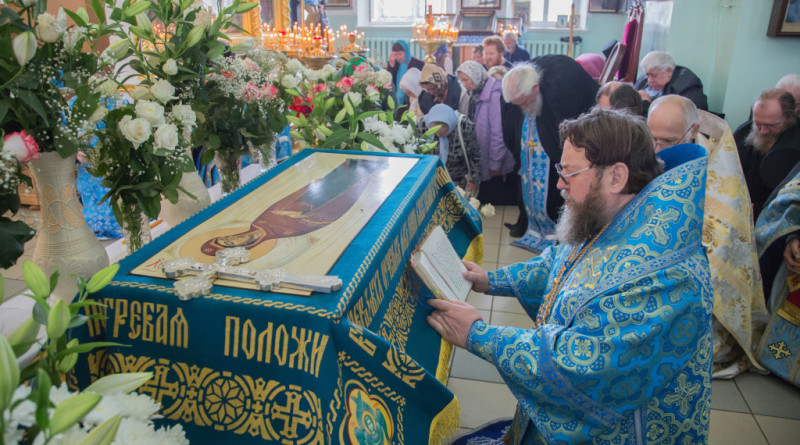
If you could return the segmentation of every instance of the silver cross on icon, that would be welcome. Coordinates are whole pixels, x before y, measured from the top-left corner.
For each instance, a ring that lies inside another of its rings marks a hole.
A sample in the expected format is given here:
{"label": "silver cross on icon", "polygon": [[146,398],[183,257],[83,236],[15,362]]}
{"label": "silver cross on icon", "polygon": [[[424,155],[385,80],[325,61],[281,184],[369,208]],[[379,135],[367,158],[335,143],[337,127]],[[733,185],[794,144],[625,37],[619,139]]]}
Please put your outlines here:
{"label": "silver cross on icon", "polygon": [[178,298],[185,301],[193,298],[197,298],[210,294],[215,279],[222,279],[258,285],[260,291],[266,292],[278,288],[284,284],[303,289],[318,292],[329,293],[340,290],[342,286],[342,280],[336,276],[289,275],[284,269],[271,269],[260,271],[252,271],[237,266],[250,260],[250,253],[244,247],[237,247],[220,250],[216,252],[216,261],[212,264],[206,264],[198,262],[191,258],[180,258],[172,260],[167,260],[162,263],[162,270],[169,279],[178,279],[174,285]]}

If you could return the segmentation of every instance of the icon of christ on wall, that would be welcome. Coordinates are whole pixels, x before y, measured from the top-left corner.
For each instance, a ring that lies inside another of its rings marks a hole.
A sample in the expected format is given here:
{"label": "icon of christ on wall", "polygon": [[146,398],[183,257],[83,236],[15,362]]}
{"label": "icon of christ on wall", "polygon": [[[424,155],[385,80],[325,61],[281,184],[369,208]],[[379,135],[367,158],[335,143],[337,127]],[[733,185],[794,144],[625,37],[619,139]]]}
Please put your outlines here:
{"label": "icon of christ on wall", "polygon": [[[298,162],[185,234],[136,268],[133,273],[139,275],[163,277],[160,267],[161,261],[181,257],[190,257],[202,263],[214,263],[216,250],[232,247],[245,247],[250,253],[251,261],[243,266],[251,271],[281,267],[291,273],[300,274],[325,275],[364,226],[415,163],[417,159],[330,153],[314,153]],[[224,282],[214,283],[249,288],[245,283]]]}

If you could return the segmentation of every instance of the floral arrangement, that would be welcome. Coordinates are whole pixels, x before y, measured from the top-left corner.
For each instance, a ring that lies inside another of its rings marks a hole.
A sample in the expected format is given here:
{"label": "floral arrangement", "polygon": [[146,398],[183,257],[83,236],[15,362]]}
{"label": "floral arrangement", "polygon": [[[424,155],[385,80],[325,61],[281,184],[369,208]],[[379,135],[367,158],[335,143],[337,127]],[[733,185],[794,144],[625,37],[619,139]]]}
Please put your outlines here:
{"label": "floral arrangement", "polygon": [[286,66],[286,72],[281,81],[287,95],[292,96],[292,104],[288,109],[293,112],[286,117],[293,126],[292,136],[304,147],[338,149],[365,149],[369,146],[386,149],[374,133],[365,131],[364,124],[365,120],[383,113],[381,106],[390,99],[388,94],[391,87],[391,74],[384,70],[376,70],[366,63],[354,66],[349,64],[341,70],[341,75],[329,64],[319,70],[306,69],[296,60],[290,60]]}
{"label": "floral arrangement", "polygon": [[495,209],[493,205],[489,203],[482,204],[475,196],[471,196],[467,198],[468,194],[465,190],[458,186],[455,187],[457,191],[469,204],[471,206],[483,216],[486,217],[492,217],[496,215]]}
{"label": "floral arrangement", "polygon": [[[88,86],[88,79],[101,68],[94,51],[98,38],[108,32],[109,26],[90,23],[88,13],[81,7],[76,13],[60,8],[56,16],[47,12],[47,0],[15,0],[12,7],[4,5],[0,9],[0,57],[3,61],[0,68],[0,125],[8,133],[24,130],[38,145],[42,151],[57,151],[63,158],[75,154],[82,143],[84,130],[92,125],[88,121],[97,107],[97,97]],[[104,22],[105,15],[99,2],[92,2],[94,12]],[[67,30],[66,21],[68,14],[78,25]],[[68,103],[71,97],[75,98],[73,106]],[[89,51],[81,50],[88,45]]]}
{"label": "floral arrangement", "polygon": [[279,81],[285,58],[281,53],[273,52],[261,47],[251,49],[239,47],[240,54],[216,58],[211,62],[219,72],[208,76],[205,86],[195,92],[195,106],[200,117],[198,127],[193,136],[193,143],[210,148],[203,155],[200,161],[207,164],[215,154],[222,174],[223,190],[229,192],[238,187],[239,182],[237,161],[241,156],[250,153],[250,147],[255,147],[266,160],[274,140],[274,134],[280,132],[286,125],[284,102],[276,85]]}
{"label": "floral arrangement", "polygon": [[[398,122],[393,120],[394,113],[392,106],[388,110],[364,120],[364,131],[375,135],[383,145],[381,148],[367,143],[366,149],[375,151],[382,150],[397,153],[410,153],[425,154],[431,151],[438,143],[432,136],[438,130],[438,126],[427,131],[420,137],[417,136],[418,132],[414,117],[414,113],[406,111]],[[389,98],[390,105],[394,102]]]}
{"label": "floral arrangement", "polygon": [[[102,184],[109,189],[103,200],[109,199],[115,217],[127,234],[127,249],[134,251],[143,245],[142,226],[151,218],[157,218],[160,212],[162,197],[177,203],[179,184],[182,173],[195,170],[192,161],[186,154],[192,129],[196,121],[196,116],[191,106],[175,102],[174,88],[163,78],[149,87],[139,87],[133,93],[138,99],[129,99],[116,95],[106,98],[112,109],[105,112],[103,118],[105,126],[94,131],[97,138],[95,146],[86,152],[88,163],[87,170],[93,175],[102,179]],[[142,212],[148,218],[142,221]]]}
{"label": "floral arrangement", "polygon": [[11,216],[16,215],[20,208],[20,199],[18,193],[18,186],[23,184],[31,185],[30,179],[21,173],[21,165],[33,159],[38,158],[39,147],[35,140],[23,130],[6,135],[0,139],[0,243],[3,247],[0,251],[0,268],[10,268],[24,252],[24,243],[33,238],[34,234],[33,229],[23,222],[13,220],[5,215],[9,211]]}
{"label": "floral arrangement", "polygon": [[[152,421],[161,406],[145,395],[128,394],[150,379],[153,373],[120,374],[103,377],[81,392],[70,391],[66,385],[61,383],[77,362],[78,354],[87,352],[97,347],[115,345],[107,342],[80,343],[78,339],[67,340],[67,329],[85,324],[90,318],[79,313],[82,306],[103,304],[86,299],[107,285],[118,271],[118,263],[98,272],[88,281],[78,277],[79,296],[72,304],[57,298],[52,306],[48,300],[59,279],[58,272],[49,277],[30,261],[23,263],[24,277],[35,303],[32,318],[23,323],[10,337],[0,336],[0,445],[9,445],[19,443],[101,445],[111,444],[118,435],[127,443],[149,444],[156,443],[188,444],[181,426],[156,430]],[[17,360],[28,352],[33,346],[42,351],[33,361],[20,369]],[[44,325],[45,337],[39,340],[39,331]],[[0,278],[0,293],[4,281]]]}

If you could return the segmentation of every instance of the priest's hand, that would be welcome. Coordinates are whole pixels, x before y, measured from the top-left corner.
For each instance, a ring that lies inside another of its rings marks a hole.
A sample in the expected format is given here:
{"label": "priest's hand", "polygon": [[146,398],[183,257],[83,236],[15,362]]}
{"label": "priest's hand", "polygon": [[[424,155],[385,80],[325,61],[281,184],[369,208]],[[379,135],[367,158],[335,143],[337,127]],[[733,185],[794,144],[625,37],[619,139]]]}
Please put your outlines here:
{"label": "priest's hand", "polygon": [[468,271],[462,273],[462,277],[468,281],[472,282],[472,290],[481,293],[485,293],[490,289],[489,282],[488,273],[475,263],[468,261],[462,261],[467,270]]}
{"label": "priest's hand", "polygon": [[787,269],[795,273],[800,274],[800,239],[796,238],[792,238],[789,242],[788,240],[784,253],[784,259],[786,263]]}
{"label": "priest's hand", "polygon": [[644,90],[640,90],[638,91],[643,101],[652,101],[652,99],[650,95]]}
{"label": "priest's hand", "polygon": [[427,318],[428,324],[442,336],[442,338],[456,346],[461,348],[466,349],[466,343],[469,331],[472,325],[475,321],[482,320],[480,313],[472,306],[465,302],[459,301],[449,301],[432,298],[427,303],[435,309]]}

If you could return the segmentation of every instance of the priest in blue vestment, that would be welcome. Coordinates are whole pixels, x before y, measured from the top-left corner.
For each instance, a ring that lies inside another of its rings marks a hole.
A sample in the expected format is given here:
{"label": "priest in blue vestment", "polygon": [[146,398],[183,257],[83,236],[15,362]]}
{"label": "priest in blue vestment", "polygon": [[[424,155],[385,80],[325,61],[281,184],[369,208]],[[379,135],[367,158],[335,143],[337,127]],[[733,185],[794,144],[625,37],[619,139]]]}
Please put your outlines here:
{"label": "priest in blue vestment", "polygon": [[561,125],[562,152],[558,184],[566,203],[557,225],[559,244],[544,251],[541,256],[488,273],[473,263],[465,262],[468,271],[464,273],[475,291],[517,298],[534,322],[530,330],[486,324],[476,309],[464,302],[429,301],[434,309],[427,322],[447,340],[494,364],[520,404],[508,431],[510,443],[521,444],[657,444],[708,443],[711,394],[712,346],[712,297],[707,259],[701,243],[707,155],[702,147],[687,143],[660,151],[658,160],[647,125],[640,119],[618,111],[596,110]]}

